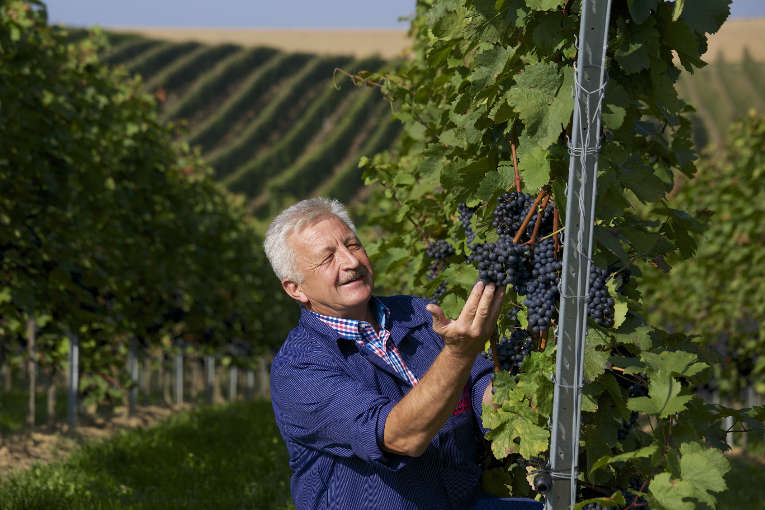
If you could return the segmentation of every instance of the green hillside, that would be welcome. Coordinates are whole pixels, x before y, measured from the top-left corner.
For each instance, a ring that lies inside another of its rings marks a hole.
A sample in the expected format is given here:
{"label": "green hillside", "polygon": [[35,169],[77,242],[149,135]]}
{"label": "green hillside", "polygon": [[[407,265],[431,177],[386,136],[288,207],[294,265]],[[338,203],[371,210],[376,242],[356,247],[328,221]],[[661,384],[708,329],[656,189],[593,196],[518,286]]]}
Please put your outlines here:
{"label": "green hillside", "polygon": [[[148,89],[160,100],[163,118],[185,124],[187,141],[198,148],[214,168],[216,176],[232,191],[244,194],[256,217],[267,218],[286,205],[304,197],[321,194],[351,201],[363,185],[357,163],[360,157],[391,148],[401,128],[392,120],[385,102],[376,90],[353,86],[347,78],[333,71],[338,67],[350,72],[379,70],[387,63],[381,58],[354,59],[348,56],[323,56],[301,53],[288,53],[266,47],[246,48],[231,44],[171,43],[127,33],[107,33],[112,48],[103,57],[109,62],[141,75]],[[693,75],[683,75],[678,84],[681,97],[697,109],[693,115],[694,137],[699,148],[711,143],[722,144],[728,124],[751,108],[765,112],[765,100],[760,92],[765,89],[765,62],[756,62],[745,52],[739,61],[727,62],[720,58]],[[72,41],[85,36],[85,30],[74,30],[69,32]]]}
{"label": "green hillside", "polygon": [[[231,44],[211,45],[150,40],[138,35],[107,33],[111,47],[104,56],[105,60],[142,76],[146,89],[157,97],[163,118],[184,124],[186,141],[199,149],[214,169],[216,177],[233,191],[245,195],[254,214],[262,218],[269,217],[285,205],[305,197],[320,194],[351,201],[363,185],[358,164],[359,158],[390,148],[398,135],[400,126],[392,120],[387,103],[375,88],[354,86],[343,74],[335,73],[336,67],[351,72],[381,70],[387,62],[377,57],[358,59],[347,56],[323,56],[301,53],[288,53],[265,47],[246,48]],[[85,30],[72,30],[69,37],[72,42],[86,36]]]}

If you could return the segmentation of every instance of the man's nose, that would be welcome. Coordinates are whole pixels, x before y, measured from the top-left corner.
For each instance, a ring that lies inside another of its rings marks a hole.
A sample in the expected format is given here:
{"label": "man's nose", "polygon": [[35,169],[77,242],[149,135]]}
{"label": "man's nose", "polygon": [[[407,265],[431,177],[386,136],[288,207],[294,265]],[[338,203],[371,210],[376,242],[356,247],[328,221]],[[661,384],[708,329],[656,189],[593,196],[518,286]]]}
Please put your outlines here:
{"label": "man's nose", "polygon": [[343,245],[336,253],[336,257],[339,257],[342,267],[349,268],[354,268],[360,265],[360,261],[357,255],[357,253],[351,250],[347,247]]}

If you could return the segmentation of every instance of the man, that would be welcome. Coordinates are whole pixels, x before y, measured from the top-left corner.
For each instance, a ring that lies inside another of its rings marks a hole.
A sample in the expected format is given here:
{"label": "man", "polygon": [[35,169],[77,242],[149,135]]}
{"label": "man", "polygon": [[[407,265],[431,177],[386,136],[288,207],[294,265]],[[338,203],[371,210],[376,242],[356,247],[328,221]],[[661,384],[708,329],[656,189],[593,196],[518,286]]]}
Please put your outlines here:
{"label": "man", "polygon": [[271,370],[271,393],[276,420],[290,455],[292,495],[297,509],[469,509],[476,501],[481,470],[477,462],[479,441],[485,429],[480,426],[482,402],[491,402],[491,363],[478,356],[496,323],[505,291],[478,281],[457,320],[447,319],[440,307],[411,296],[373,297],[374,271],[344,207],[339,202],[318,198],[303,201],[282,212],[270,225],[265,242],[266,253],[286,293],[301,304],[301,317],[274,359]]}

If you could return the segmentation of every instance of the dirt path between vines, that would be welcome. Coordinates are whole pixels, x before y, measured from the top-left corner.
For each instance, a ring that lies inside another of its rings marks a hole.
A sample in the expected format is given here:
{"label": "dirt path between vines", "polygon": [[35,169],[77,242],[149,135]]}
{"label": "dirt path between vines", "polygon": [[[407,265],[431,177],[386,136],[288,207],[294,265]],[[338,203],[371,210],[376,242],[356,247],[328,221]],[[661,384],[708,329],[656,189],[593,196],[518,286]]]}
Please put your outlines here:
{"label": "dirt path between vines", "polygon": [[47,463],[65,460],[69,454],[85,441],[111,437],[116,431],[133,428],[147,428],[166,418],[176,411],[168,408],[157,406],[140,406],[134,416],[130,417],[120,415],[112,417],[108,420],[99,419],[84,421],[72,432],[64,425],[58,425],[54,431],[48,431],[45,426],[37,427],[31,432],[9,435],[0,439],[0,483],[13,471],[22,471],[38,463]]}

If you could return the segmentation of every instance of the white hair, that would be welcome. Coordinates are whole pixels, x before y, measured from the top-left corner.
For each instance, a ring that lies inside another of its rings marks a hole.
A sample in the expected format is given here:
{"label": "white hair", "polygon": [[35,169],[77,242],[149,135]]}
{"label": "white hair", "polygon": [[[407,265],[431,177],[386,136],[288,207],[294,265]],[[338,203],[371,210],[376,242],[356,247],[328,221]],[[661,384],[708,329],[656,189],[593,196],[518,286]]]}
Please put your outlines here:
{"label": "white hair", "polygon": [[296,267],[295,255],[287,240],[292,233],[328,216],[335,216],[342,220],[355,234],[356,229],[344,205],[337,200],[320,197],[299,201],[280,213],[271,223],[267,231],[264,243],[265,252],[279,281],[287,279],[300,284],[304,277]]}

